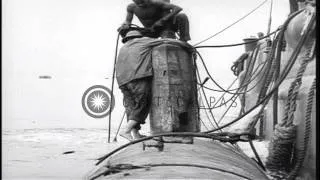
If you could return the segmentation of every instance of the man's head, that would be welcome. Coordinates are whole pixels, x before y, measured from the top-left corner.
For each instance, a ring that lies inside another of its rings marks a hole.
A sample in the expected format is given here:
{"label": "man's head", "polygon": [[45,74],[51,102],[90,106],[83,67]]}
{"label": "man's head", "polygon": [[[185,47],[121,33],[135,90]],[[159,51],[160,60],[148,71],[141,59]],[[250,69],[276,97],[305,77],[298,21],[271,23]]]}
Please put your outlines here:
{"label": "man's head", "polygon": [[133,0],[134,3],[139,7],[146,7],[149,3],[150,0]]}
{"label": "man's head", "polygon": [[125,43],[130,40],[136,38],[140,38],[144,36],[138,31],[136,30],[131,30],[131,32],[130,30],[122,40],[123,43]]}

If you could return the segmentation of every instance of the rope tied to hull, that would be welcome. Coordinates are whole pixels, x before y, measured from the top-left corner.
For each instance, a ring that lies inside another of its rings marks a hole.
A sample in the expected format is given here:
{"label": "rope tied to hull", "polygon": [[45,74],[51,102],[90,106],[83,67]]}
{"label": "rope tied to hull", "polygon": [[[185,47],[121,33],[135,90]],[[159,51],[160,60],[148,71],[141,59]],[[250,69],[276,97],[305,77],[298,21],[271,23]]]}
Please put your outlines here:
{"label": "rope tied to hull", "polygon": [[297,151],[296,156],[296,161],[295,165],[293,169],[288,176],[288,178],[289,180],[294,179],[297,175],[299,171],[302,166],[307,152],[309,141],[311,130],[311,117],[313,102],[316,89],[316,78],[315,78],[312,84],[308,94],[306,111],[305,118],[305,127],[304,140],[301,149]]}
{"label": "rope tied to hull", "polygon": [[286,127],[279,124],[275,126],[275,130],[269,147],[269,155],[267,158],[266,166],[268,170],[273,171],[285,171],[285,172],[289,171],[291,167],[292,153],[291,151],[294,146],[294,141],[295,143],[296,138],[295,134],[297,129],[296,126],[292,126]]}
{"label": "rope tied to hull", "polygon": [[[310,56],[314,42],[313,40],[307,42],[306,46],[307,48],[306,52],[303,58],[295,78],[293,82],[292,82],[288,91],[288,98],[285,109],[285,114],[283,119],[281,123],[277,124],[275,128],[274,134],[270,143],[269,151],[269,155],[267,158],[266,166],[269,171],[271,176],[276,179],[286,179],[294,164],[293,158],[295,155],[295,144],[296,140],[297,126],[293,123],[294,119],[295,112],[297,105],[297,99],[299,94],[299,90],[302,84],[302,78],[307,66],[311,60]],[[300,39],[300,41],[309,37],[311,29],[315,19],[315,16],[312,16],[310,23],[308,25],[307,30]],[[302,46],[303,44],[298,43]]]}

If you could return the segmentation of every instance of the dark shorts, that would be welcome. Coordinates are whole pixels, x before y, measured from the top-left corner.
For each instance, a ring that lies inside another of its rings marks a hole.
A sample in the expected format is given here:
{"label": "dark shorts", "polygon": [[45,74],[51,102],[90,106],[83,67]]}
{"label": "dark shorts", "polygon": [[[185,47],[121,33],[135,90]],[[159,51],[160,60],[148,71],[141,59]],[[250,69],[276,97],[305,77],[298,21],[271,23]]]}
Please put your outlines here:
{"label": "dark shorts", "polygon": [[134,128],[139,130],[141,128],[139,124],[144,124],[150,110],[151,102],[151,85],[152,79],[153,78],[149,77],[147,78],[143,78],[134,80],[124,85],[120,86],[120,88],[122,92],[124,97],[123,100],[123,104],[125,108],[127,117],[127,120],[133,120],[138,122],[138,125]]}
{"label": "dark shorts", "polygon": [[183,13],[178,13],[180,14],[175,15],[172,19],[165,23],[163,27],[159,27],[156,31],[152,33],[148,32],[143,33],[143,35],[147,37],[156,38],[160,37],[162,32],[165,30],[171,30],[178,33],[180,38],[180,40],[186,41],[190,40],[189,23],[188,17]]}

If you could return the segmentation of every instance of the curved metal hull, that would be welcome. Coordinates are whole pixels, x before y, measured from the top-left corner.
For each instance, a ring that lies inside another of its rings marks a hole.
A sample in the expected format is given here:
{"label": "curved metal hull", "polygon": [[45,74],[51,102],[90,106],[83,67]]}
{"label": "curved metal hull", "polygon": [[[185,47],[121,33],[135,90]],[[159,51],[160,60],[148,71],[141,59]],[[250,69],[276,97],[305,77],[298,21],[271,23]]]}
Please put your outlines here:
{"label": "curved metal hull", "polygon": [[[242,152],[231,145],[210,140],[210,141],[195,138],[193,144],[169,143],[165,143],[162,151],[154,147],[147,147],[143,148],[143,143],[136,144],[128,147],[119,153],[112,156],[100,165],[87,177],[90,179],[182,179],[222,179],[226,180],[247,179],[263,180],[268,178],[262,169],[251,159]],[[150,143],[150,141],[144,143]]]}

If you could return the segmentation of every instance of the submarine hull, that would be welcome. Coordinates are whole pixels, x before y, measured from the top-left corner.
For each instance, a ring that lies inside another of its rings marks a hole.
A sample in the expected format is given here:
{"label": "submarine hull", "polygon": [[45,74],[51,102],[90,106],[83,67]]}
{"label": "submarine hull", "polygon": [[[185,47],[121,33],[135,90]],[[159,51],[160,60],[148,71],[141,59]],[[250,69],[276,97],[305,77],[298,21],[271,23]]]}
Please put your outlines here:
{"label": "submarine hull", "polygon": [[[161,151],[156,147],[143,147],[148,143],[150,144],[153,140],[143,143],[136,144],[128,147],[122,151],[112,156],[97,168],[90,176],[93,179],[112,179],[182,179],[222,179],[226,180],[247,179],[256,179],[263,180],[268,178],[262,169],[251,159],[241,151],[230,144],[210,140],[206,140],[199,138],[195,138],[193,144],[169,143],[164,143],[162,151]],[[119,167],[119,164],[130,168],[124,168],[120,170],[112,172],[112,168]]]}

